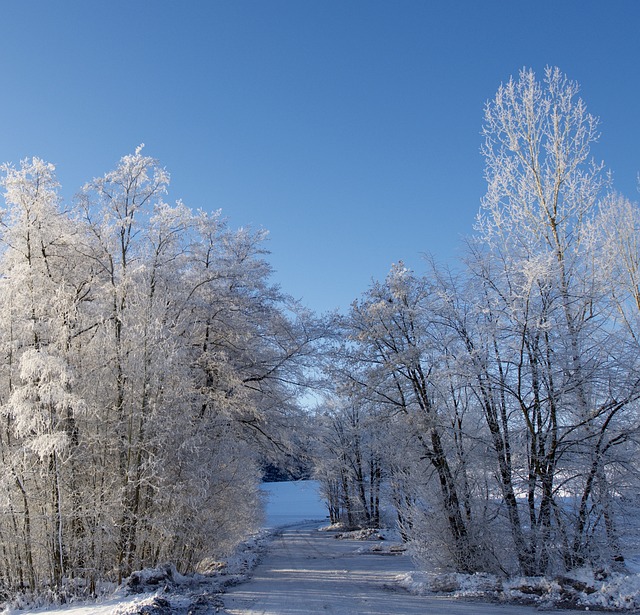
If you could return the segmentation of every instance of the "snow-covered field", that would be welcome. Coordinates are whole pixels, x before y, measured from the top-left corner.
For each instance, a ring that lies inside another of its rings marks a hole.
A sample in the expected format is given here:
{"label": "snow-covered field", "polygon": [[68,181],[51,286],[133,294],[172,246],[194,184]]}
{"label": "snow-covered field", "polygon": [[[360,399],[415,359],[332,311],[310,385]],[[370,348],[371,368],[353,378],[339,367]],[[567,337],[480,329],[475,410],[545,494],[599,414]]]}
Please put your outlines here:
{"label": "snow-covered field", "polygon": [[[254,604],[259,610],[266,597],[261,596],[260,578],[264,577],[271,587],[290,588],[282,592],[284,601],[278,608],[274,592],[270,591],[269,613],[303,613],[291,606],[291,580],[299,597],[306,597],[302,588],[322,579],[330,601],[316,593],[316,599],[322,603],[323,612],[378,613],[385,602],[393,603],[394,613],[420,613],[419,603],[435,612],[523,614],[533,612],[533,607],[517,606],[516,602],[525,602],[546,609],[568,604],[581,610],[640,610],[640,574],[613,575],[598,581],[587,571],[570,579],[514,579],[507,582],[485,575],[414,572],[408,556],[395,554],[389,541],[334,540],[335,533],[314,531],[327,523],[326,511],[314,480],[265,484],[266,518],[264,530],[246,543],[228,563],[225,573],[214,577],[197,576],[183,577],[168,567],[157,591],[131,596],[122,588],[101,602],[32,609],[5,609],[1,615],[16,615],[20,613],[40,613],[48,615],[112,615],[189,613],[198,614],[224,612],[220,592],[227,586],[235,586],[228,594],[231,613],[252,613]],[[366,597],[381,592],[382,584],[406,590],[395,596],[379,596],[375,601]],[[247,579],[268,545],[270,549],[251,584],[237,586]],[[276,561],[283,551],[289,559],[297,557],[305,565],[298,571],[292,559],[284,569]],[[311,520],[315,521],[281,533],[278,529]],[[365,579],[375,579],[368,589],[356,586]],[[335,586],[326,583],[328,572],[334,570]],[[288,581],[277,582],[276,575],[286,573]],[[484,604],[463,603],[459,600],[482,600]],[[353,579],[355,586],[344,586],[347,578]],[[381,575],[385,575],[385,583],[374,582]],[[351,539],[359,536],[345,534],[344,538]],[[331,605],[331,596],[335,596],[335,604]],[[311,574],[316,567],[320,574]]]}
{"label": "snow-covered field", "polygon": [[318,485],[316,481],[298,481],[271,483],[264,483],[262,489],[267,498],[266,505],[266,517],[265,524],[266,528],[276,528],[308,520],[323,520],[327,515],[327,509],[325,504],[318,492]]}

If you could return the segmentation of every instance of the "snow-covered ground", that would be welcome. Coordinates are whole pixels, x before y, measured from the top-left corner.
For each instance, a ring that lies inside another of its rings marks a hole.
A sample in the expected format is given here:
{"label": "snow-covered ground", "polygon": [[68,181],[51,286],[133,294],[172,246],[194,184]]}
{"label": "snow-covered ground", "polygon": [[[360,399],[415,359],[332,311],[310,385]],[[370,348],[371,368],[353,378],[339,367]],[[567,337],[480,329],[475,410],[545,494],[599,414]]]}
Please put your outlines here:
{"label": "snow-covered ground", "polygon": [[[410,558],[390,541],[361,540],[367,536],[345,533],[342,540],[335,540],[336,532],[318,532],[319,527],[326,526],[326,510],[314,481],[265,484],[266,517],[265,530],[248,541],[228,563],[225,575],[183,577],[168,567],[165,573],[169,582],[160,584],[161,590],[132,596],[122,589],[100,602],[25,610],[5,609],[1,615],[40,613],[48,615],[113,615],[189,613],[201,615],[221,612],[223,599],[229,614],[272,613],[280,615],[320,612],[327,613],[373,614],[392,613],[403,614],[422,613],[522,615],[535,612],[535,606],[522,606],[512,603],[519,601],[536,602],[542,609],[552,609],[569,596],[574,607],[584,611],[606,609],[631,611],[640,608],[640,574],[613,575],[601,581],[589,576],[589,571],[566,580],[536,579],[514,579],[507,582],[485,575],[464,575],[416,572]],[[250,582],[245,583],[259,559],[263,559]],[[221,601],[220,593],[226,586],[231,586]]]}

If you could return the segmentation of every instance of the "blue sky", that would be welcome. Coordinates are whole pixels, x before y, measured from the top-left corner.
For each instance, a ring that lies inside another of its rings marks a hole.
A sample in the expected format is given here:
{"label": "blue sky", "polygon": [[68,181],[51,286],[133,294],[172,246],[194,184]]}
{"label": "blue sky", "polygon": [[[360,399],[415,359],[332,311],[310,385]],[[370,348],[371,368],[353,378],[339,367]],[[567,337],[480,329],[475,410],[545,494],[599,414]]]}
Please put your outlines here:
{"label": "blue sky", "polygon": [[613,169],[616,188],[637,201],[637,176],[640,169],[640,2],[636,0],[437,1],[317,0],[59,0],[0,0],[0,161],[13,162],[36,155],[54,163],[67,200],[88,180],[109,170],[140,143],[172,173],[171,199],[182,198],[191,208],[222,209],[232,226],[267,228],[275,281],[287,292],[317,311],[345,307],[399,260],[420,271],[425,251],[442,260],[454,260],[461,247],[461,237],[470,233],[485,187],[480,149],[483,106],[501,84],[523,67],[532,67],[541,77],[546,64],[556,66],[579,83],[589,111],[601,118],[602,137],[593,155]]}

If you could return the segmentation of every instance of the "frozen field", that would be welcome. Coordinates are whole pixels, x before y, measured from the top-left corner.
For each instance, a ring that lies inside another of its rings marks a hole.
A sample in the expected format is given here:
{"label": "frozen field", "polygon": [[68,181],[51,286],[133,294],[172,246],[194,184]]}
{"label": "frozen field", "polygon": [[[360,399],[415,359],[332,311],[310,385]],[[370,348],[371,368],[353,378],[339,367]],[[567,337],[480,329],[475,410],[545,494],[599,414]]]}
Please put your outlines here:
{"label": "frozen field", "polygon": [[265,524],[266,528],[272,528],[284,526],[309,520],[323,520],[327,515],[327,509],[325,504],[318,494],[318,485],[316,481],[290,481],[292,482],[264,483],[262,489],[266,497],[266,513]]}

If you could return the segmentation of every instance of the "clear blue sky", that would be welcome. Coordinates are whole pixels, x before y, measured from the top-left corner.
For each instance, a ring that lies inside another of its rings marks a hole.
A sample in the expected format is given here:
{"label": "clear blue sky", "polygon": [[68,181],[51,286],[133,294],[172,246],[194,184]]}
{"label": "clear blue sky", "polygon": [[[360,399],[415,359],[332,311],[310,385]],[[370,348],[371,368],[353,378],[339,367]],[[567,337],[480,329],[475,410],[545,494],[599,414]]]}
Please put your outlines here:
{"label": "clear blue sky", "polygon": [[269,229],[275,282],[316,311],[347,307],[375,278],[381,278],[398,259],[419,270],[422,252],[431,252],[441,260],[454,259],[462,236],[470,233],[485,188],[480,147],[483,106],[500,84],[523,67],[532,67],[541,77],[545,65],[555,65],[579,83],[589,110],[601,118],[602,139],[594,153],[614,171],[616,187],[636,201],[640,154],[640,0],[432,1],[322,0],[38,0],[0,0],[0,161],[15,162],[36,155],[56,164],[65,197],[70,198],[84,182],[109,170],[140,143],[172,173],[172,200],[182,198],[191,208],[222,209],[232,225]]}

